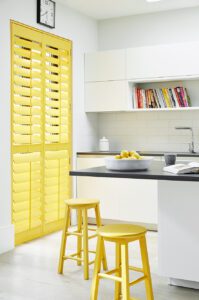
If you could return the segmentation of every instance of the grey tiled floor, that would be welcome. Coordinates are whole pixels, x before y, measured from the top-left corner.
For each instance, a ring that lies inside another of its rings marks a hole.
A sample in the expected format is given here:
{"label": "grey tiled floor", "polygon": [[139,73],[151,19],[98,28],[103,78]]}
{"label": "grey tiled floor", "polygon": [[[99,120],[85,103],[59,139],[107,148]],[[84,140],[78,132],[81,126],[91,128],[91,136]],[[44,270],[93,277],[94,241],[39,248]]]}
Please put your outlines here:
{"label": "grey tiled floor", "polygon": [[[65,262],[64,275],[57,275],[57,266],[60,242],[60,232],[17,247],[15,250],[0,256],[0,300],[89,300],[91,280],[87,281],[83,281],[83,275],[81,267],[77,267],[74,261]],[[199,300],[199,291],[169,286],[166,278],[159,277],[157,274],[157,237],[155,233],[149,233],[147,238],[153,281],[155,299],[160,300]],[[114,284],[107,280],[100,281],[99,300],[113,300],[113,294]],[[145,299],[145,292],[143,283],[132,288],[132,295],[140,300]],[[109,266],[113,268],[114,262],[114,249],[112,244],[107,244],[106,248]],[[139,265],[140,259],[137,245],[131,247],[130,252],[131,258],[135,265]],[[72,237],[69,241],[69,251],[73,251],[76,245],[75,241]],[[94,248],[94,239],[91,243],[91,248]],[[92,277],[92,266],[90,273]]]}

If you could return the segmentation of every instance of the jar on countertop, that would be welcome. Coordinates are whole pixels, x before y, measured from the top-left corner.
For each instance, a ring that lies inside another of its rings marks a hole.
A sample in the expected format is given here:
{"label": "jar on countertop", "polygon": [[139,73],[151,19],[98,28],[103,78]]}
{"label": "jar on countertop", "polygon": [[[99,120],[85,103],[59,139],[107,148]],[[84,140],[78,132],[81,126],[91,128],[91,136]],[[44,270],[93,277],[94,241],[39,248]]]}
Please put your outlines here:
{"label": "jar on countertop", "polygon": [[106,137],[102,137],[99,141],[99,147],[100,151],[109,151],[109,141]]}

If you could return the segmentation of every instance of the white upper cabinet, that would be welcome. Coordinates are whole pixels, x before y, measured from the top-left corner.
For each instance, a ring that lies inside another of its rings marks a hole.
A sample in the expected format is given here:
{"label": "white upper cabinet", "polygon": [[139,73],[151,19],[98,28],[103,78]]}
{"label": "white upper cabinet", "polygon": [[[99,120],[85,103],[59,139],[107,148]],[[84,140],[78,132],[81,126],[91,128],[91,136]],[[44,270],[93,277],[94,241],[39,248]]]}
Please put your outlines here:
{"label": "white upper cabinet", "polygon": [[120,111],[127,110],[128,108],[127,99],[126,95],[127,87],[126,81],[121,81],[117,80],[119,81],[115,81],[93,82],[89,82],[85,83],[85,111],[88,112],[95,112],[116,111]]}
{"label": "white upper cabinet", "polygon": [[125,79],[125,49],[121,49],[123,50],[105,51],[99,52],[89,53],[85,55],[85,81],[87,82],[102,81],[117,80],[121,80]]}
{"label": "white upper cabinet", "polygon": [[149,79],[163,77],[167,78],[170,77],[174,77],[183,78],[187,76],[194,76],[199,75],[199,43],[195,42],[191,43],[170,45],[162,45],[145,47],[131,48],[126,50],[126,76],[127,80],[136,79],[143,79],[141,78]]}
{"label": "white upper cabinet", "polygon": [[92,112],[119,111],[133,111],[133,89],[136,84],[142,84],[146,82],[153,88],[155,81],[157,89],[161,85],[160,83],[168,82],[168,87],[173,86],[171,82],[183,82],[189,93],[193,107],[199,108],[198,91],[198,81],[189,80],[192,79],[199,80],[199,42],[193,42],[189,43],[184,43],[165,45],[159,45],[133,48],[118,50],[106,51],[91,53],[85,55],[85,112]]}

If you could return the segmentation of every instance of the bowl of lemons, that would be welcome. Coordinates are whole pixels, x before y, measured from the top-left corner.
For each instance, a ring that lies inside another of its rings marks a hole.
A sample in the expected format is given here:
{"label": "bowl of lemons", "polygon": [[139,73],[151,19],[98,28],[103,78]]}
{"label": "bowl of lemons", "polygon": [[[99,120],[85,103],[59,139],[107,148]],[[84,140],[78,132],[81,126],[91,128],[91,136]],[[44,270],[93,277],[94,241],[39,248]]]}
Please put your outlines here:
{"label": "bowl of lemons", "polygon": [[112,170],[124,171],[141,170],[147,170],[150,166],[154,158],[152,157],[147,156],[145,157],[140,155],[135,151],[122,150],[120,154],[113,157],[109,157],[105,158],[105,164],[107,169]]}

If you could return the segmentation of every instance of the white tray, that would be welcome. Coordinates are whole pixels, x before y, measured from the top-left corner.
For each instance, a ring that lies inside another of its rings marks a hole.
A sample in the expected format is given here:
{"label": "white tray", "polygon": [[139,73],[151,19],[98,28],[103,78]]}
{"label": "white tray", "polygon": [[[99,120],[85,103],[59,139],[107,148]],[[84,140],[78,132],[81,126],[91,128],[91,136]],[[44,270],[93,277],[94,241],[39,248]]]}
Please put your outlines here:
{"label": "white tray", "polygon": [[105,158],[105,165],[107,169],[112,170],[124,171],[139,170],[145,170],[149,168],[154,158],[152,157],[146,156],[148,157],[143,157],[142,159],[138,160],[129,160],[115,159],[115,157],[109,157]]}

